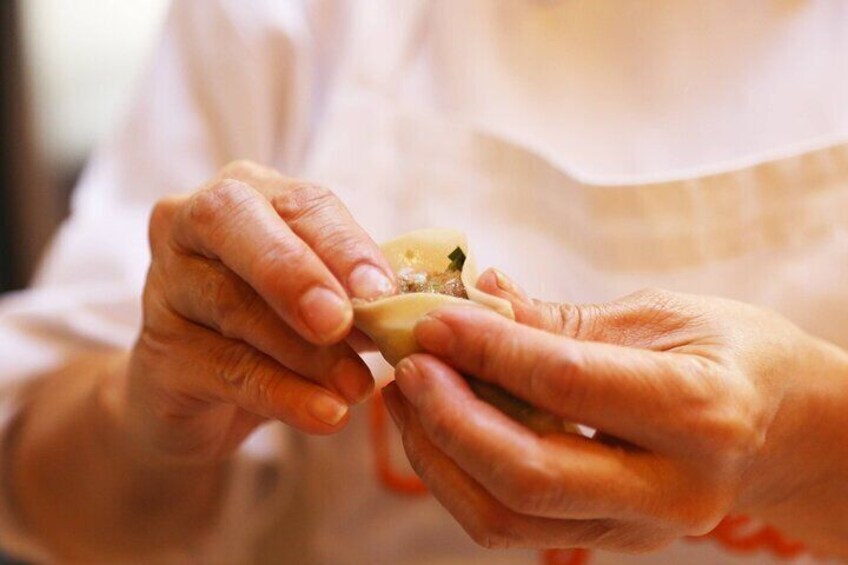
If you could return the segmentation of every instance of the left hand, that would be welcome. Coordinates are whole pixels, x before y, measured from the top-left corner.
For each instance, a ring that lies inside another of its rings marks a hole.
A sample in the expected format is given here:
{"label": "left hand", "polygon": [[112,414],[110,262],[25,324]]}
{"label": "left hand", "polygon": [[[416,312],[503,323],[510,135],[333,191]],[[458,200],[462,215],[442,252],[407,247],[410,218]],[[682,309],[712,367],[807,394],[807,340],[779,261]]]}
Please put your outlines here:
{"label": "left hand", "polygon": [[[490,271],[481,277],[480,288],[512,301],[519,324],[478,308],[452,308],[434,313],[416,327],[416,338],[429,354],[412,355],[397,366],[396,383],[383,389],[386,403],[400,429],[410,462],[432,492],[479,544],[488,547],[583,547],[633,551],[657,549],[682,536],[709,533],[727,513],[742,511],[765,517],[803,514],[815,497],[831,486],[844,496],[845,461],[827,457],[841,441],[830,433],[846,407],[846,375],[826,366],[837,358],[844,366],[844,353],[809,336],[776,314],[733,301],[646,290],[609,304],[585,306],[546,304],[530,300],[506,278]],[[538,435],[476,398],[459,372],[499,385],[514,395],[564,418],[599,430],[593,438],[568,434]],[[807,528],[816,531],[823,548],[830,541],[822,528]],[[825,498],[821,504],[840,504]]]}

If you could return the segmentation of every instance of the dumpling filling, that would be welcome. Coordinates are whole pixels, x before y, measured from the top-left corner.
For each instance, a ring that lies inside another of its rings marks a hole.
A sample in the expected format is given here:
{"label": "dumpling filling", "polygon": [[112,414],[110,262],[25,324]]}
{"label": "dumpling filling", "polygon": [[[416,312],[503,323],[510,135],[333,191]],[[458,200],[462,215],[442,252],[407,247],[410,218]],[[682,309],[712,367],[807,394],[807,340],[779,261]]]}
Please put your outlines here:
{"label": "dumpling filling", "polygon": [[467,294],[460,277],[460,273],[448,271],[440,273],[432,273],[414,270],[410,268],[404,268],[397,275],[399,290],[401,294],[414,293],[431,293],[442,294],[467,299]]}
{"label": "dumpling filling", "polygon": [[466,299],[468,298],[464,285],[461,279],[461,275],[465,259],[465,255],[458,246],[448,257],[451,262],[446,271],[438,272],[418,271],[410,267],[400,269],[397,273],[397,278],[399,290],[401,294],[414,293],[436,293]]}

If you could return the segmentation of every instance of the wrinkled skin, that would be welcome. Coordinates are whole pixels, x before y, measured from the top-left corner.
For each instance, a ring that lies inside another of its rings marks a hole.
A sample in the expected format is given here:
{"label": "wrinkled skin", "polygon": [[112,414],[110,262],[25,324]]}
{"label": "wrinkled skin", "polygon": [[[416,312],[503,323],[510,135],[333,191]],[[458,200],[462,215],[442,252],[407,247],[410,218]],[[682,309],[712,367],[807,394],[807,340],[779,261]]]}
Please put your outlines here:
{"label": "wrinkled skin", "polygon": [[330,191],[310,183],[289,179],[250,162],[236,162],[223,169],[217,178],[194,194],[167,198],[157,203],[149,225],[152,259],[144,295],[144,324],[123,379],[116,379],[111,394],[116,417],[152,455],[199,463],[224,459],[258,424],[271,418],[311,433],[329,434],[346,425],[348,405],[363,400],[373,388],[373,380],[367,367],[345,341],[353,324],[350,297],[370,298],[394,292],[393,274],[375,243],[353,220],[343,205]]}
{"label": "wrinkled skin", "polygon": [[230,164],[196,192],[168,197],[157,203],[149,221],[151,260],[143,296],[143,325],[131,350],[84,355],[35,380],[39,385],[29,398],[12,451],[6,454],[20,519],[58,561],[79,563],[174,562],[173,551],[190,551],[217,526],[228,490],[233,452],[258,425],[274,419],[310,434],[328,434],[341,430],[349,420],[348,407],[366,398],[374,388],[372,375],[354,350],[352,298],[371,299],[396,292],[393,275],[380,250],[331,191],[308,182],[287,178],[269,169],[244,161]]}
{"label": "wrinkled skin", "polygon": [[[743,511],[767,519],[823,549],[844,553],[847,492],[842,486],[848,458],[830,456],[847,439],[837,431],[848,393],[848,364],[842,351],[810,337],[775,313],[732,301],[648,289],[609,304],[579,306],[532,301],[503,274],[489,271],[480,278],[481,289],[512,301],[517,323],[480,309],[451,308],[436,312],[416,326],[416,337],[429,354],[412,355],[397,366],[396,382],[382,392],[402,435],[408,458],[430,489],[478,543],[487,547],[590,547],[632,552],[658,549],[682,536],[708,533],[727,513]],[[593,439],[575,435],[536,435],[475,397],[459,374],[469,374],[498,385],[526,401],[599,431]]]}

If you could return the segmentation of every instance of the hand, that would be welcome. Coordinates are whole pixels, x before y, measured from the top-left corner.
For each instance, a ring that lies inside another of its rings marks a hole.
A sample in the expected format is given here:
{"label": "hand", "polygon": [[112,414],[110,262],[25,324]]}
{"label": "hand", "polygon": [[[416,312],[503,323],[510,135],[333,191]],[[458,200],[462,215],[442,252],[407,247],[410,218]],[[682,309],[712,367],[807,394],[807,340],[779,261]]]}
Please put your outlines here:
{"label": "hand", "polygon": [[259,423],[272,418],[313,434],[335,433],[346,424],[348,405],[364,400],[373,388],[373,380],[367,367],[344,340],[351,330],[352,311],[348,296],[371,298],[395,291],[393,275],[378,248],[330,191],[309,183],[286,178],[249,162],[236,162],[224,168],[216,179],[194,194],[167,198],[157,203],[150,222],[151,264],[144,293],[144,324],[127,366],[106,383],[103,394],[116,425],[131,435],[125,439],[143,447],[148,457],[195,463],[223,460]]}
{"label": "hand", "polygon": [[[843,483],[848,464],[831,453],[847,440],[832,433],[848,404],[845,354],[812,338],[777,315],[738,302],[647,290],[609,304],[584,306],[546,304],[530,300],[504,276],[488,271],[481,279],[480,288],[512,301],[519,324],[480,309],[456,308],[435,313],[416,326],[416,338],[430,354],[413,355],[397,365],[396,382],[383,390],[388,408],[401,429],[406,452],[414,468],[435,495],[478,543],[488,547],[584,547],[631,551],[657,549],[682,536],[709,533],[727,513],[742,511],[783,522],[811,540],[831,549],[844,551],[846,494]],[[599,431],[594,438],[562,434],[539,436],[475,397],[460,373],[486,380],[539,407]],[[822,526],[829,504],[832,527]]]}

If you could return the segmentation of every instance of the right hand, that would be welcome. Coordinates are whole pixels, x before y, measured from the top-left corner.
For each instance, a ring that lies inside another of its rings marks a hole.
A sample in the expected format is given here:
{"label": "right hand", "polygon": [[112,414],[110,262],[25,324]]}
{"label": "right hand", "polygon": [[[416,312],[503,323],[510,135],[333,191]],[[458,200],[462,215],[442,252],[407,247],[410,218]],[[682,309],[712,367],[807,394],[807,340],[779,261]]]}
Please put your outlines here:
{"label": "right hand", "polygon": [[344,341],[353,326],[350,297],[371,298],[396,291],[392,272],[377,246],[330,191],[309,183],[285,178],[275,172],[248,162],[236,162],[224,168],[216,179],[194,194],[165,198],[156,205],[150,221],[149,235],[152,257],[143,298],[144,325],[127,363],[108,382],[103,394],[115,423],[130,434],[127,439],[147,450],[147,457],[190,463],[211,463],[225,459],[259,423],[277,419],[308,433],[327,434],[340,430],[348,421],[348,406],[365,399],[373,389],[373,379],[366,365]]}

